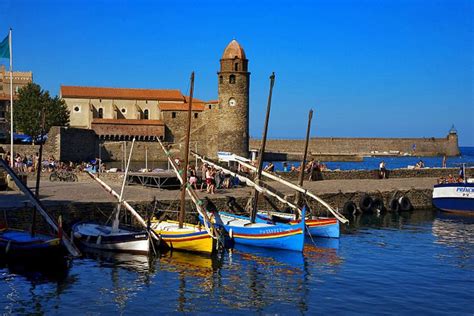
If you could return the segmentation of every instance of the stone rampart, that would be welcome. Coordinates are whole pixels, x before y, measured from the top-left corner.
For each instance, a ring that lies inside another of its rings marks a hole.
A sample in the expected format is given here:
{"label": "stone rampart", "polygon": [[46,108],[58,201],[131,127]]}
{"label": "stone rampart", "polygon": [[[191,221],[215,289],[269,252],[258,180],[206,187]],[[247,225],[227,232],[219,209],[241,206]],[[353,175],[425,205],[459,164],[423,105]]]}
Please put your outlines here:
{"label": "stone rampart", "polygon": [[[322,154],[326,155],[335,154],[354,154],[367,155],[374,154],[383,155],[384,153],[391,154],[411,154],[419,156],[436,156],[440,155],[455,156],[459,155],[458,139],[456,134],[450,134],[444,138],[342,138],[311,138],[309,144],[309,153],[315,155]],[[287,153],[303,153],[305,140],[275,139],[269,139],[266,145],[266,152]],[[262,140],[254,139],[250,139],[250,149],[258,149]]]}

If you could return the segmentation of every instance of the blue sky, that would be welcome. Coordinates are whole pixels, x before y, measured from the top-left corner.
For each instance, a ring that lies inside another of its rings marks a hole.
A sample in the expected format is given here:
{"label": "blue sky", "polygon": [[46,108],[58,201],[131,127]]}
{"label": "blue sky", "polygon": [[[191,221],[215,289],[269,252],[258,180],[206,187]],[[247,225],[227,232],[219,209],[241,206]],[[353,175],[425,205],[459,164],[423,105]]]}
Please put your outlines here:
{"label": "blue sky", "polygon": [[[14,69],[33,72],[34,81],[56,95],[61,84],[68,85],[179,89],[187,94],[190,71],[196,71],[195,95],[203,100],[217,99],[217,75],[219,60],[226,45],[234,38],[245,48],[251,73],[250,133],[252,137],[261,137],[271,71],[276,71],[276,81],[268,136],[274,138],[304,138],[308,109],[314,108],[312,136],[337,137],[444,137],[453,123],[460,133],[460,145],[474,146],[474,40],[473,27],[474,5],[471,0],[436,0],[281,1],[46,1],[2,0],[0,4],[0,37],[7,35],[9,27],[13,28]],[[8,59],[0,62],[8,65]]]}

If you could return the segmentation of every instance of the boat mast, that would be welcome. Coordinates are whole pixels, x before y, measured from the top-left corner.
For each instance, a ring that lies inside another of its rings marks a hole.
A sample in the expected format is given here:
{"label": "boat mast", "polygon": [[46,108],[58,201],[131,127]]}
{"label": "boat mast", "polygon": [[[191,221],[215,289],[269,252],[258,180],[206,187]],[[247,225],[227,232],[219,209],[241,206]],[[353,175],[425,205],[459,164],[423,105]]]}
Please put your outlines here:
{"label": "boat mast", "polygon": [[[304,175],[304,170],[305,168],[307,155],[309,140],[311,126],[311,122],[313,114],[312,108],[309,112],[307,129],[304,152],[302,162],[301,162],[299,178],[298,185],[301,186],[303,185]],[[299,206],[301,198],[301,192],[297,191],[295,202],[295,204]],[[298,219],[299,215],[300,214],[296,213],[294,218]]]}
{"label": "boat mast", "polygon": [[194,85],[194,72],[192,72],[191,77],[191,83],[190,92],[188,113],[187,122],[187,126],[185,142],[184,160],[183,181],[181,191],[180,207],[179,220],[179,228],[183,228],[183,224],[185,215],[185,205],[186,187],[188,182],[187,179],[187,169],[189,161],[189,153],[190,135],[192,112],[193,93]]}
{"label": "boat mast", "polygon": [[[264,154],[265,150],[269,118],[271,106],[272,91],[273,89],[275,79],[275,75],[273,72],[270,78],[270,87],[268,99],[266,115],[263,134],[262,141],[259,153],[258,161],[257,174],[254,182],[258,185],[260,185],[260,181],[262,172]],[[257,189],[254,192],[254,198],[252,210],[250,218],[252,223],[255,223],[258,201],[258,197],[259,193]]]}
{"label": "boat mast", "polygon": [[[43,108],[40,113],[41,119],[40,143],[39,153],[36,174],[35,196],[38,200],[39,198],[40,178],[41,174],[42,164],[43,142],[44,142],[43,138],[45,127],[45,113]],[[35,237],[36,231],[36,214],[37,212],[36,205],[33,209],[32,219],[31,232],[31,236]],[[33,165],[35,165],[34,163],[33,161]],[[34,143],[34,138],[33,141]]]}

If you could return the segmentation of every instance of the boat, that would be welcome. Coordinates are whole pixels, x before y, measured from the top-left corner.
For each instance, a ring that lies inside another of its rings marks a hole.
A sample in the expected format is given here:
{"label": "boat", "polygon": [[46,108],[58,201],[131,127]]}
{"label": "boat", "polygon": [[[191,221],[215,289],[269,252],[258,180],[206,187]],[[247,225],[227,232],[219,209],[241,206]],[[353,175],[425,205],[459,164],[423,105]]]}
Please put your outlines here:
{"label": "boat", "polygon": [[[61,260],[69,253],[71,256],[78,257],[81,255],[80,251],[75,247],[69,239],[62,231],[61,216],[57,222],[50,217],[46,210],[39,199],[39,186],[40,170],[38,170],[35,194],[24,184],[10,166],[2,159],[0,159],[0,165],[10,176],[17,186],[26,196],[34,207],[31,225],[31,230],[19,229],[8,227],[2,227],[0,230],[0,258],[10,260],[30,261],[35,261],[39,264],[40,261],[49,260],[52,265],[56,262],[55,258]],[[39,212],[44,219],[46,223],[56,234],[38,233],[36,227],[36,212]],[[40,158],[42,151],[40,148]]]}
{"label": "boat", "polygon": [[[335,238],[340,238],[340,227],[339,222],[336,218],[328,217],[320,217],[310,216],[305,219],[306,228],[305,233],[310,236],[314,237]],[[280,212],[264,211],[259,211],[257,214],[257,220],[280,222],[285,222],[293,224],[297,224],[300,220],[296,218],[296,215],[287,213]]]}
{"label": "boat", "polygon": [[0,229],[0,256],[10,259],[39,259],[43,257],[48,257],[48,258],[65,256],[67,253],[62,244],[60,238],[61,237],[37,233],[32,235],[30,231],[10,228]]}
{"label": "boat", "polygon": [[[127,177],[135,139],[134,137],[132,144],[125,172],[120,195],[117,197],[119,202],[113,214],[113,220],[112,225],[104,225],[93,222],[80,222],[73,225],[72,230],[72,235],[77,242],[85,249],[94,249],[108,251],[127,252],[141,254],[148,254],[150,249],[150,244],[149,233],[144,230],[138,231],[134,229],[121,227],[119,221],[120,217],[121,207],[124,202],[123,197],[124,188]],[[137,218],[140,223],[146,227],[146,224],[136,212],[131,211],[125,203],[126,208]],[[108,186],[108,192],[115,196],[118,195]],[[99,181],[97,177],[91,172],[87,173],[94,179]],[[103,187],[107,189],[105,183],[101,183]]]}
{"label": "boat", "polygon": [[465,164],[463,164],[460,169],[458,182],[450,182],[449,180],[455,181],[452,179],[444,180],[440,183],[434,185],[432,200],[432,204],[441,211],[466,214],[470,215],[474,214],[474,179],[466,177]]}
{"label": "boat", "polygon": [[434,206],[442,211],[469,214],[474,214],[474,183],[470,182],[464,182],[460,183],[446,183],[438,184],[434,185],[433,193],[432,202]]}
{"label": "boat", "polygon": [[169,161],[182,185],[181,189],[179,221],[167,220],[160,220],[156,218],[152,218],[150,227],[156,234],[160,235],[162,245],[170,249],[184,251],[211,254],[214,250],[216,245],[213,231],[209,227],[205,227],[184,222],[185,214],[185,197],[187,191],[191,196],[192,200],[197,202],[196,197],[192,190],[188,185],[187,180],[187,170],[189,155],[189,149],[192,113],[192,108],[194,84],[194,71],[191,75],[191,82],[187,124],[184,158],[184,169],[182,177],[177,165],[170,156],[159,139],[158,140],[163,149],[167,155]]}
{"label": "boat", "polygon": [[81,222],[73,225],[72,229],[74,238],[74,240],[79,242],[83,247],[93,249],[111,251],[125,252],[141,254],[148,254],[149,250],[149,235],[144,231],[134,231],[130,229],[120,228],[115,229],[111,226],[103,225],[91,222]]}
{"label": "boat", "polygon": [[304,240],[305,222],[304,218],[296,223],[284,223],[262,222],[260,221],[252,222],[249,217],[236,215],[225,212],[215,212],[211,218],[215,226],[224,228],[228,233],[230,238],[236,243],[250,246],[298,251],[303,252]]}

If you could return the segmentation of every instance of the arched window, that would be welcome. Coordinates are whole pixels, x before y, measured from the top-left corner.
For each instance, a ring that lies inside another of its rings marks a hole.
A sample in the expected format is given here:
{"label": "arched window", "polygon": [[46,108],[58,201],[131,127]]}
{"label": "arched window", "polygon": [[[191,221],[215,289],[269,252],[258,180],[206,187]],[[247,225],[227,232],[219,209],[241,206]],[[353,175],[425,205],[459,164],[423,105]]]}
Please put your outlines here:
{"label": "arched window", "polygon": [[147,109],[145,109],[143,113],[145,121],[146,120],[150,119],[149,118],[149,110]]}
{"label": "arched window", "polygon": [[103,108],[99,108],[98,111],[98,118],[103,118]]}
{"label": "arched window", "polygon": [[238,68],[238,65],[240,64],[236,63],[234,65],[234,70],[236,71],[240,70]]}
{"label": "arched window", "polygon": [[223,77],[222,74],[219,78],[219,81],[221,85],[223,82]]}
{"label": "arched window", "polygon": [[229,76],[229,83],[231,84],[235,84],[236,79],[235,74],[234,76],[233,74]]}

